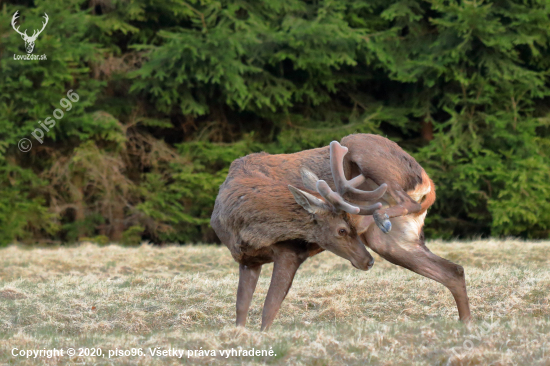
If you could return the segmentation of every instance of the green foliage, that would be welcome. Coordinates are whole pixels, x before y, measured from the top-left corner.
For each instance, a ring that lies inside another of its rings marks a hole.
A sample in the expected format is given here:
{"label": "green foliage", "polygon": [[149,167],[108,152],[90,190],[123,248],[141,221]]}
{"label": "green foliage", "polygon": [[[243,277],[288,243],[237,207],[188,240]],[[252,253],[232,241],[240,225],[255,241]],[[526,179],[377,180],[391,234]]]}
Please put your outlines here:
{"label": "green foliage", "polygon": [[[416,158],[436,183],[438,198],[427,219],[427,236],[508,235],[541,238],[550,237],[550,167],[549,69],[550,5],[545,1],[464,2],[404,0],[356,2],[246,1],[69,0],[33,1],[25,5],[9,0],[0,7],[0,242],[49,240],[70,242],[96,236],[135,245],[143,239],[158,242],[214,240],[208,224],[216,193],[233,159],[252,152],[288,153],[321,146],[354,132],[377,133],[397,141]],[[25,54],[21,37],[9,26],[16,9],[21,14],[17,24],[30,32],[41,26],[44,11],[51,19],[37,40],[34,54],[47,54],[47,61],[14,61],[13,54]],[[31,135],[73,89],[80,97],[39,143]],[[19,152],[17,142],[28,137],[34,145],[29,153]]]}
{"label": "green foliage", "polygon": [[137,210],[145,216],[154,219],[154,226],[150,228],[151,238],[157,241],[188,241],[206,236],[208,230],[211,213],[219,187],[224,181],[232,161],[251,152],[261,150],[261,145],[253,142],[248,135],[242,140],[233,144],[219,144],[198,141],[180,144],[176,147],[183,161],[177,160],[155,173],[147,173],[141,186],[144,201],[137,206]]}
{"label": "green foliage", "polygon": [[137,225],[128,228],[123,234],[122,239],[122,243],[126,245],[136,245],[140,244],[142,235],[145,230],[145,228],[141,226]]}
{"label": "green foliage", "polygon": [[33,194],[37,191],[45,184],[39,179],[29,170],[8,163],[0,167],[0,244],[6,244],[14,240],[26,240],[33,241],[45,236],[53,234],[59,229],[52,221],[53,215],[49,213],[44,203],[44,198]]}

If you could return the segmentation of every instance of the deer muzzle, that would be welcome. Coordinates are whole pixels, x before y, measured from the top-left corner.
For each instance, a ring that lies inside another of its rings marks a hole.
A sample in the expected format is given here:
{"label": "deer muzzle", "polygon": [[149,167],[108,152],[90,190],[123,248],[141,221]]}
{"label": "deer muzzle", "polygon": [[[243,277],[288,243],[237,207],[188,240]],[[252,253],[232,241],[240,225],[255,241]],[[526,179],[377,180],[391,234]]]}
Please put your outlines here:
{"label": "deer muzzle", "polygon": [[373,257],[365,250],[367,256],[362,257],[358,258],[356,257],[351,259],[351,264],[356,268],[360,270],[366,271],[372,268],[374,264],[375,261]]}

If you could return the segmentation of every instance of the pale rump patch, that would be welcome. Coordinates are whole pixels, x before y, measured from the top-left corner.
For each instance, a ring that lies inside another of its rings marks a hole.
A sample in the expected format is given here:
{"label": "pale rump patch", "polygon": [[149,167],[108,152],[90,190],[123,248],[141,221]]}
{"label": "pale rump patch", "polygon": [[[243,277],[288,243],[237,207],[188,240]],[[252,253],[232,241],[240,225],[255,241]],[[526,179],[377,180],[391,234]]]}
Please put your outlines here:
{"label": "pale rump patch", "polygon": [[429,182],[429,178],[425,172],[423,171],[422,177],[423,179],[423,184],[416,186],[414,190],[406,192],[414,201],[418,202],[422,201],[420,200],[431,191],[431,186]]}
{"label": "pale rump patch", "polygon": [[428,211],[425,211],[420,214],[412,214],[390,219],[392,223],[393,227],[392,231],[386,235],[392,239],[397,244],[401,247],[407,250],[416,250],[420,236],[421,230],[424,225],[424,221]]}
{"label": "pale rump patch", "polygon": [[418,240],[423,226],[424,225],[424,221],[428,211],[424,211],[423,213],[417,216],[411,216],[405,217],[407,220],[407,226],[408,224],[410,230],[408,232],[407,238],[411,240]]}
{"label": "pale rump patch", "polygon": [[410,215],[393,218],[391,220],[393,227],[389,233],[384,235],[385,238],[390,240],[401,247],[406,250],[416,250],[421,230],[424,224],[424,220],[426,216],[426,211],[418,216]]}
{"label": "pale rump patch", "polygon": [[[417,249],[417,243],[420,237],[421,232],[424,225],[424,221],[427,214],[427,209],[418,213],[414,213],[390,219],[394,229],[384,236],[388,239],[391,240],[402,247],[407,250],[412,249]],[[432,191],[431,180],[424,171],[422,172],[423,184],[416,186],[414,190],[406,192],[414,201],[419,202]],[[359,217],[356,219],[358,228],[360,226],[364,228],[364,231],[360,231],[360,235],[367,230],[369,226],[374,225],[374,219],[368,220],[364,217]],[[395,202],[387,192],[380,202],[386,207],[393,206],[387,202]],[[368,189],[374,189],[378,186],[367,178],[368,185]],[[362,219],[362,226],[360,223]]]}
{"label": "pale rump patch", "polygon": [[[407,227],[404,237],[409,240],[418,240],[422,229],[427,212],[425,209],[422,213],[418,214],[414,214],[403,217],[404,219],[403,225]],[[430,194],[432,187],[431,189],[430,179],[424,171],[422,172],[423,184],[418,186],[413,190],[406,193],[415,201],[420,203],[426,195]]]}

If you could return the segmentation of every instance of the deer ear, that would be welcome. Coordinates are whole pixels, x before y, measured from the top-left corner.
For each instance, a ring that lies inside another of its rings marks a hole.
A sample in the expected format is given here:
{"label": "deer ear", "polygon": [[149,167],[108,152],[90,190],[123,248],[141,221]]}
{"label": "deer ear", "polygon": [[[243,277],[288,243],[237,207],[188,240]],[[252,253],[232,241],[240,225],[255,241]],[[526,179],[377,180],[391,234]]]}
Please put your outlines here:
{"label": "deer ear", "polygon": [[326,205],[324,201],[314,196],[291,185],[287,185],[289,189],[293,195],[297,203],[301,206],[307,211],[312,214],[321,213],[319,212],[327,211]]}
{"label": "deer ear", "polygon": [[316,185],[318,180],[319,182],[319,178],[312,172],[303,166],[300,170],[301,175],[303,183],[305,187],[306,188],[313,191],[316,191]]}

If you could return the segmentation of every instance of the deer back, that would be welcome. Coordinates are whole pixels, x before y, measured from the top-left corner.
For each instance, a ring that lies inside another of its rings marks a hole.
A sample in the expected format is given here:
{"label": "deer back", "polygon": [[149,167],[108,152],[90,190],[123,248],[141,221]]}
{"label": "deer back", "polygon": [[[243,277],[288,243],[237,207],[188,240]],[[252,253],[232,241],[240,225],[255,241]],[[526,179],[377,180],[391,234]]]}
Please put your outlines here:
{"label": "deer back", "polygon": [[352,177],[362,174],[368,179],[362,189],[372,189],[386,182],[392,188],[384,197],[387,204],[393,205],[393,198],[389,196],[391,191],[403,190],[414,200],[423,204],[420,213],[424,213],[435,200],[435,186],[424,170],[415,159],[394,142],[381,136],[370,134],[353,134],[342,138],[342,145],[348,147],[349,153],[346,157],[345,164],[348,168],[347,173]]}
{"label": "deer back", "polygon": [[281,241],[303,238],[312,218],[296,202],[288,188],[289,184],[305,189],[300,174],[300,167],[305,166],[330,177],[330,168],[328,162],[330,158],[328,147],[291,154],[272,155],[264,153],[252,154],[236,160],[231,165],[226,179],[220,187],[211,221],[211,225],[222,242],[229,248],[236,260],[243,252],[255,250],[266,247]]}

